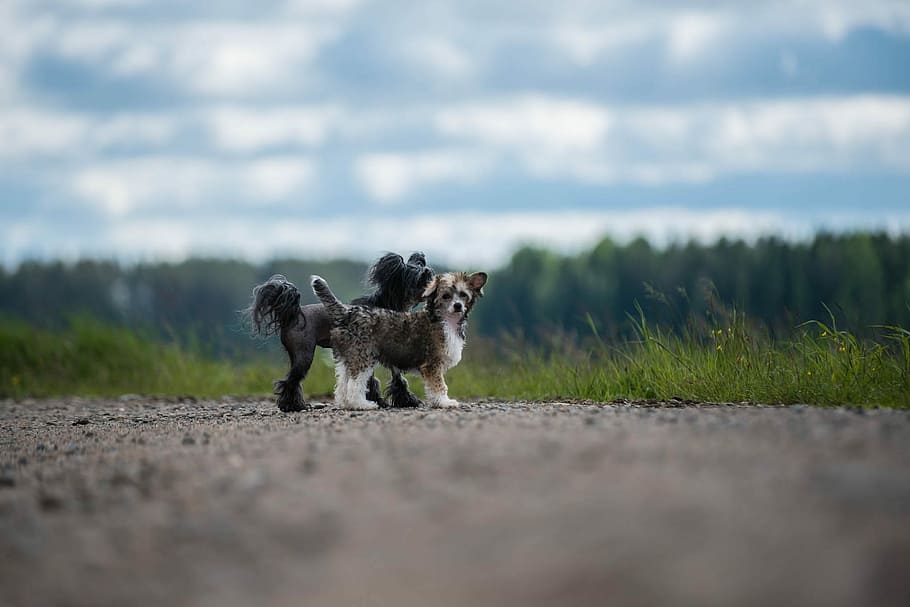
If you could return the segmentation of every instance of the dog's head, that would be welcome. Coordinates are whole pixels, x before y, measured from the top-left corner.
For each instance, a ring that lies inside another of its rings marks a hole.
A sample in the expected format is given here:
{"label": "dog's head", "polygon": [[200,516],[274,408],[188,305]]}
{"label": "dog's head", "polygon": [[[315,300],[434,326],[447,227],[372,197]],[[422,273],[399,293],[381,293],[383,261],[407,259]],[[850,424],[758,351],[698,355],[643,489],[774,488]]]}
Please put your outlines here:
{"label": "dog's head", "polygon": [[425,254],[421,252],[413,252],[406,262],[400,255],[393,253],[388,253],[379,259],[371,268],[369,272],[369,282],[377,288],[373,297],[375,305],[386,308],[401,311],[409,309],[421,301],[423,294],[433,277],[433,270],[427,266]]}
{"label": "dog's head", "polygon": [[487,281],[487,274],[483,272],[477,272],[470,275],[464,272],[450,272],[434,276],[423,294],[428,310],[437,317],[462,319],[467,317],[477,300],[483,296],[483,287]]}

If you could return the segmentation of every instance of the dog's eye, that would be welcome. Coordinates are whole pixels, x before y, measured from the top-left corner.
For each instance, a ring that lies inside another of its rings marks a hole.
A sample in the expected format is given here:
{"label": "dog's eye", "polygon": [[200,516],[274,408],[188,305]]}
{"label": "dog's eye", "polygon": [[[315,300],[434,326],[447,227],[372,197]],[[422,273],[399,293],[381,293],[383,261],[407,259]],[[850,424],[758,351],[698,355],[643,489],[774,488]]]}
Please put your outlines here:
{"label": "dog's eye", "polygon": [[446,293],[442,295],[442,299],[444,300],[448,300],[452,298],[452,296],[450,293]]}
{"label": "dog's eye", "polygon": [[469,298],[468,297],[467,293],[463,291],[460,291],[458,294],[460,298],[465,299]]}

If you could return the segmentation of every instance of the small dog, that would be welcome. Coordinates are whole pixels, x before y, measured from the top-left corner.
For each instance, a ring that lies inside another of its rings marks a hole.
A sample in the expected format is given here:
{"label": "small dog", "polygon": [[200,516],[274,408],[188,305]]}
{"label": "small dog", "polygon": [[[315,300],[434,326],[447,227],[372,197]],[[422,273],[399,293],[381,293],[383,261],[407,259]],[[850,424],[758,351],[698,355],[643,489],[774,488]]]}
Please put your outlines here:
{"label": "small dog", "polygon": [[[281,342],[289,357],[290,368],[285,380],[276,380],[274,388],[279,409],[286,412],[299,411],[307,407],[299,384],[307,375],[313,360],[316,346],[332,348],[330,318],[324,306],[319,303],[300,306],[300,293],[296,286],[281,275],[274,275],[266,282],[253,288],[253,302],[244,312],[250,317],[254,333],[265,335],[280,334]],[[368,280],[376,289],[372,294],[356,299],[353,303],[370,308],[376,307],[399,311],[409,310],[420,301],[433,277],[432,269],[427,267],[425,255],[415,251],[406,262],[399,254],[387,253],[370,268]],[[416,407],[422,403],[408,388],[407,380],[398,372],[393,372],[393,377],[387,389],[388,403],[381,397],[378,380],[371,376],[368,382],[365,398],[381,406]]]}
{"label": "small dog", "polygon": [[381,364],[396,372],[419,371],[424,380],[428,402],[435,407],[457,406],[457,402],[449,397],[443,374],[460,361],[465,342],[467,318],[477,299],[482,297],[488,274],[479,272],[469,275],[462,271],[435,275],[423,294],[427,306],[418,312],[401,312],[344,304],[337,299],[320,276],[311,277],[313,291],[325,307],[332,321],[331,337],[336,370],[335,400],[338,405],[350,409],[374,409],[378,406],[363,397],[375,364]]}

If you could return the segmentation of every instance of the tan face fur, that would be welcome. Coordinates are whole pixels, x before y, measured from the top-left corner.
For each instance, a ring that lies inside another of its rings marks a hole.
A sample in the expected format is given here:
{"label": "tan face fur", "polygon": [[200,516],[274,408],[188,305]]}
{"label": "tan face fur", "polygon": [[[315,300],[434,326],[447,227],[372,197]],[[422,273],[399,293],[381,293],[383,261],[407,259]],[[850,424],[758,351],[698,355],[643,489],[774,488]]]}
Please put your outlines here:
{"label": "tan face fur", "polygon": [[487,280],[487,273],[479,272],[469,275],[464,272],[450,272],[436,275],[428,286],[424,293],[428,309],[432,309],[438,317],[447,318],[462,318],[470,311],[477,299],[483,295],[482,289]]}

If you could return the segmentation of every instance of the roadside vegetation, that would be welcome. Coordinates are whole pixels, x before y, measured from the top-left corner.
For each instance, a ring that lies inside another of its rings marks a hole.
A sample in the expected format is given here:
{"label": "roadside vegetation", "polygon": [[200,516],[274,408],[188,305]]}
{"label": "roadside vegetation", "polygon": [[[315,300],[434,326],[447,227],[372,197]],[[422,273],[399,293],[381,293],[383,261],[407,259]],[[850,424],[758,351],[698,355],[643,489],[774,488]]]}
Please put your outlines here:
{"label": "roadside vegetation", "polygon": [[566,398],[605,401],[617,399],[678,399],[711,402],[872,406],[910,408],[910,331],[900,327],[880,327],[878,339],[861,339],[831,323],[815,321],[804,324],[786,340],[776,340],[736,316],[726,325],[708,326],[706,330],[674,332],[649,325],[645,317],[633,319],[636,338],[619,344],[605,343],[595,335],[592,347],[545,351],[514,347],[500,350],[499,356],[465,354],[469,363],[450,372],[450,383],[458,392],[477,397],[529,399]]}
{"label": "roadside vegetation", "polygon": [[[910,331],[901,327],[877,327],[875,337],[861,339],[830,321],[803,323],[787,339],[775,339],[734,313],[722,322],[691,323],[689,328],[675,331],[652,326],[641,312],[630,319],[635,337],[619,343],[602,339],[593,320],[589,319],[590,335],[581,345],[567,338],[544,346],[528,344],[517,338],[470,338],[462,363],[446,375],[452,396],[458,398],[615,400],[677,398],[697,401],[869,406],[910,408]],[[8,320],[0,322],[0,397],[15,398],[69,395],[110,396],[132,393],[148,395],[214,397],[227,394],[268,397],[273,380],[284,376],[285,355],[275,350],[260,353],[246,362],[212,359],[200,347],[162,343],[151,335],[80,318],[61,331],[38,330],[27,324]],[[321,350],[303,386],[307,396],[330,394],[335,384],[329,351]],[[416,393],[423,393],[419,377],[410,379]],[[384,382],[389,376],[379,371]]]}

